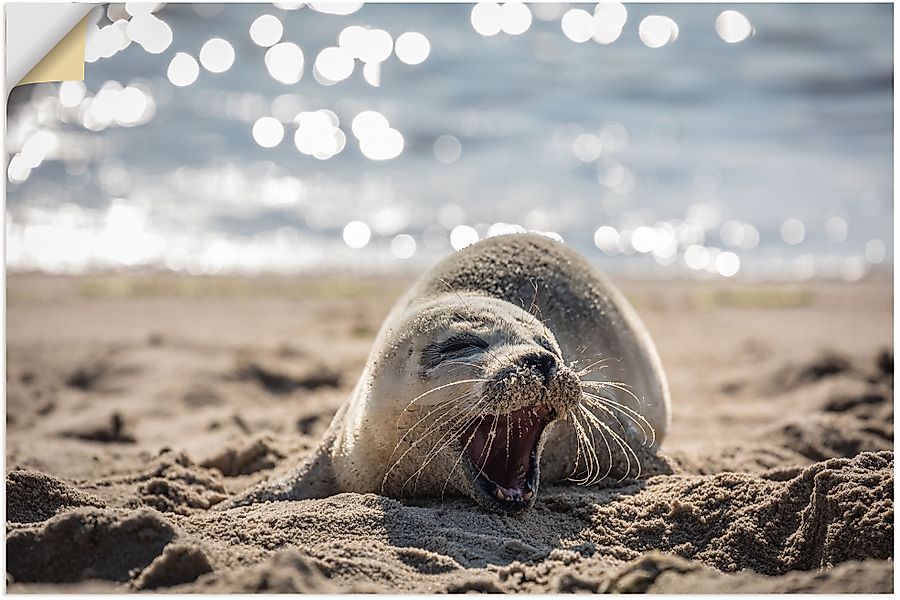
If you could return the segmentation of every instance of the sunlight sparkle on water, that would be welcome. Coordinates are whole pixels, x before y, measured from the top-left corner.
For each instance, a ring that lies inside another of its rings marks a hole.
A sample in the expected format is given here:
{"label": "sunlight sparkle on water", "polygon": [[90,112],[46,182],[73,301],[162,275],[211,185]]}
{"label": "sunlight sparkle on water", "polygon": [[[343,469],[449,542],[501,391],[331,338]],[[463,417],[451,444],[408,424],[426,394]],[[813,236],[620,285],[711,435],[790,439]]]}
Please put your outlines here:
{"label": "sunlight sparkle on water", "polygon": [[454,250],[460,250],[479,241],[479,234],[473,227],[465,225],[459,225],[454,227],[450,234],[450,242]]}
{"label": "sunlight sparkle on water", "polygon": [[503,235],[517,233],[525,233],[526,229],[520,225],[501,222],[497,222],[489,226],[486,235],[487,238]]}
{"label": "sunlight sparkle on water", "polygon": [[433,152],[438,161],[445,164],[451,164],[455,162],[460,158],[462,149],[460,142],[455,136],[449,135],[442,135],[435,140],[433,147]]}
{"label": "sunlight sparkle on water", "polygon": [[867,242],[865,246],[865,256],[867,261],[871,263],[876,264],[883,262],[886,256],[886,250],[884,242],[878,239],[872,239]]}
{"label": "sunlight sparkle on water", "polygon": [[127,35],[133,40],[142,46],[144,50],[152,54],[158,54],[163,52],[171,45],[173,38],[171,29],[165,22],[148,12],[134,15],[128,23],[127,28]]}
{"label": "sunlight sparkle on water", "polygon": [[500,5],[494,2],[478,2],[472,9],[470,16],[471,23],[476,32],[483,36],[491,36],[495,35],[501,31],[503,26],[503,18]]}
{"label": "sunlight sparkle on water", "polygon": [[338,46],[349,52],[354,59],[361,59],[365,51],[366,44],[367,30],[363,27],[356,25],[352,25],[343,29],[338,37]]}
{"label": "sunlight sparkle on water", "polygon": [[324,110],[305,111],[298,114],[295,120],[298,124],[298,129],[294,137],[295,146],[301,153],[312,156],[320,160],[326,160],[341,152],[344,148],[346,143],[346,137],[343,131],[339,129],[336,115],[330,111]]}
{"label": "sunlight sparkle on water", "polygon": [[256,143],[265,148],[271,148],[277,146],[282,140],[284,136],[284,127],[280,121],[272,117],[262,117],[255,122],[252,129],[252,135]]}
{"label": "sunlight sparkle on water", "polygon": [[578,136],[573,143],[573,151],[576,157],[581,161],[587,163],[596,161],[602,154],[603,148],[603,144],[599,137],[591,133],[585,133]]}
{"label": "sunlight sparkle on water", "polygon": [[73,108],[79,105],[84,98],[86,93],[85,84],[81,81],[65,81],[61,83],[59,90],[59,99],[62,106],[69,108]]}
{"label": "sunlight sparkle on water", "polygon": [[400,132],[390,127],[386,118],[380,113],[376,111],[362,111],[352,120],[351,129],[355,137],[359,140],[362,153],[368,158],[374,160],[387,160],[397,157],[402,152],[404,145],[404,140]]}
{"label": "sunlight sparkle on water", "polygon": [[231,44],[227,41],[221,38],[213,38],[204,43],[199,54],[200,63],[209,71],[213,73],[222,73],[226,71],[233,65],[235,58],[235,53]]}
{"label": "sunlight sparkle on water", "polygon": [[283,42],[274,45],[266,51],[265,63],[269,73],[274,79],[282,83],[290,85],[299,82],[302,76],[304,67],[304,58],[302,50],[296,44],[289,42]]}
{"label": "sunlight sparkle on water", "polygon": [[596,247],[608,255],[613,255],[618,254],[619,233],[612,226],[601,226],[594,232],[594,243]]}
{"label": "sunlight sparkle on water", "polygon": [[351,248],[356,249],[360,249],[366,246],[369,242],[371,238],[371,232],[369,226],[363,221],[356,220],[346,224],[342,234],[344,242]]}
{"label": "sunlight sparkle on water", "polygon": [[332,15],[345,16],[353,13],[359,10],[363,5],[363,3],[351,2],[312,2],[308,3],[310,7],[319,12]]}
{"label": "sunlight sparkle on water", "polygon": [[639,25],[639,36],[642,42],[647,46],[651,48],[659,48],[673,42],[677,39],[679,31],[677,24],[670,17],[655,15],[651,15],[644,18]]}
{"label": "sunlight sparkle on water", "polygon": [[532,14],[530,10],[524,3],[518,2],[507,2],[502,5],[500,9],[501,25],[502,31],[511,35],[518,35],[527,31],[531,25],[532,21]]}
{"label": "sunlight sparkle on water", "polygon": [[734,252],[726,251],[718,255],[715,260],[715,268],[718,273],[719,274],[725,277],[731,277],[738,273],[740,269],[740,259]]}
{"label": "sunlight sparkle on water", "polygon": [[627,21],[627,10],[623,3],[616,2],[600,2],[595,8],[593,16],[594,26],[593,40],[598,43],[603,44],[608,44],[613,42],[620,37],[625,24]]}
{"label": "sunlight sparkle on water", "polygon": [[283,26],[280,20],[272,14],[267,14],[259,17],[253,21],[249,30],[252,41],[257,45],[263,47],[270,47],[278,43],[281,39],[283,35]]}
{"label": "sunlight sparkle on water", "polygon": [[394,50],[399,60],[404,63],[410,65],[418,65],[426,60],[430,52],[430,44],[427,38],[423,34],[416,32],[405,32],[398,37],[396,41]]}
{"label": "sunlight sparkle on water", "polygon": [[414,238],[407,234],[400,234],[393,238],[391,242],[391,251],[394,256],[401,259],[407,259],[412,257],[416,251],[416,242]]}
{"label": "sunlight sparkle on water", "polygon": [[578,8],[573,8],[566,12],[561,19],[561,28],[566,37],[572,41],[578,43],[582,43],[591,39],[595,32],[596,26],[593,16],[585,10]]}
{"label": "sunlight sparkle on water", "polygon": [[745,15],[737,11],[731,10],[725,10],[717,18],[715,22],[715,29],[719,36],[727,43],[738,43],[743,41],[752,35],[754,31],[752,25]]}
{"label": "sunlight sparkle on water", "polygon": [[802,221],[792,218],[783,222],[780,227],[780,234],[784,242],[791,245],[795,245],[801,243],[805,237],[805,227]]}
{"label": "sunlight sparkle on water", "polygon": [[179,52],[174,56],[169,64],[167,71],[167,77],[172,84],[176,86],[183,87],[190,85],[195,82],[199,74],[199,66],[196,60],[190,55],[183,52]]}
{"label": "sunlight sparkle on water", "polygon": [[393,39],[387,31],[380,29],[366,30],[359,51],[359,59],[366,63],[379,63],[388,59],[393,51],[394,44]]}
{"label": "sunlight sparkle on water", "polygon": [[351,75],[354,69],[355,63],[353,56],[347,51],[339,47],[326,47],[318,55],[314,64],[314,69],[329,83],[337,83],[346,79]]}
{"label": "sunlight sparkle on water", "polygon": [[846,240],[848,232],[848,225],[846,219],[840,216],[830,216],[826,221],[825,226],[826,237],[830,243],[840,243]]}
{"label": "sunlight sparkle on water", "polygon": [[365,63],[363,69],[364,78],[368,83],[374,87],[379,87],[381,82],[381,63]]}

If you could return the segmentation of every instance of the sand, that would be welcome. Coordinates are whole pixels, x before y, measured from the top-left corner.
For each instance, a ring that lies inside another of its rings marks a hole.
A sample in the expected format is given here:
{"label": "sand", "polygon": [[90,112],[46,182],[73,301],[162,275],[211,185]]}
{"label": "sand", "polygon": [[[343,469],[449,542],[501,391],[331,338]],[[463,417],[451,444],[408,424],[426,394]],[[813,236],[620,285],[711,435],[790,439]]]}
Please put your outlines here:
{"label": "sand", "polygon": [[893,588],[893,417],[892,282],[875,278],[857,283],[760,284],[620,281],[656,341],[672,387],[673,421],[655,476],[587,488],[564,484],[543,488],[534,509],[522,518],[487,514],[465,498],[409,498],[402,501],[366,493],[211,511],[228,496],[293,467],[315,444],[357,379],[378,326],[407,280],[338,278],[241,280],[148,275],[76,278],[16,275],[8,279],[7,516],[7,589],[12,592],[516,592],[539,593],[572,592],[891,592]]}

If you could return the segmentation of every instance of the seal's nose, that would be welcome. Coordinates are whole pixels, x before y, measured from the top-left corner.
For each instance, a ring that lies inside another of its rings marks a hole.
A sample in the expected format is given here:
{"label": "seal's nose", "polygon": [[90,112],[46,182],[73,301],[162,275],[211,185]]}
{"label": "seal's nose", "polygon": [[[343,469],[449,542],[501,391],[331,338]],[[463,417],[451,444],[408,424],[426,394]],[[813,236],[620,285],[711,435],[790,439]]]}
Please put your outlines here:
{"label": "seal's nose", "polygon": [[551,381],[558,369],[557,359],[552,355],[548,353],[534,353],[524,356],[521,360],[521,364],[525,367],[530,369],[541,376],[543,379],[545,387],[549,387]]}

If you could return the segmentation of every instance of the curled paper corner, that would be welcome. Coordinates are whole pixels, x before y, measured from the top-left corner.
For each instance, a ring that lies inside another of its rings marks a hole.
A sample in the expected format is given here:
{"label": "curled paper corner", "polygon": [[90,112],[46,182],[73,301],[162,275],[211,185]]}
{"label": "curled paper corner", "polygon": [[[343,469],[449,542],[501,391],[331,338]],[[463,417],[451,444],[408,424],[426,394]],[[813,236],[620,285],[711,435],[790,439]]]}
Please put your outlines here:
{"label": "curled paper corner", "polygon": [[35,83],[84,79],[84,60],[87,24],[91,15],[87,15],[78,22],[16,85],[22,85]]}
{"label": "curled paper corner", "polygon": [[68,80],[84,80],[84,54],[89,10],[98,5],[69,3],[7,3],[5,7],[6,45],[6,78],[7,94],[14,86],[32,83]]}

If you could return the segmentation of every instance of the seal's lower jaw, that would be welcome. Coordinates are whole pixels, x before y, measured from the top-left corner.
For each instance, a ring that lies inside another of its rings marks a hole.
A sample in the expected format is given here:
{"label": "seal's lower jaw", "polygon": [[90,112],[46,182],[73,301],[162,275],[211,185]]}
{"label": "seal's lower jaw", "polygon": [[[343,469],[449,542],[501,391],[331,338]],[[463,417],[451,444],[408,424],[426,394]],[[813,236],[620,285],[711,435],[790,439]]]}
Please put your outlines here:
{"label": "seal's lower jaw", "polygon": [[490,415],[482,418],[468,428],[462,435],[460,440],[468,460],[468,471],[472,479],[472,497],[484,508],[490,511],[511,514],[522,512],[533,505],[539,484],[539,442],[544,429],[555,417],[554,411],[546,406],[531,406],[503,415]]}

